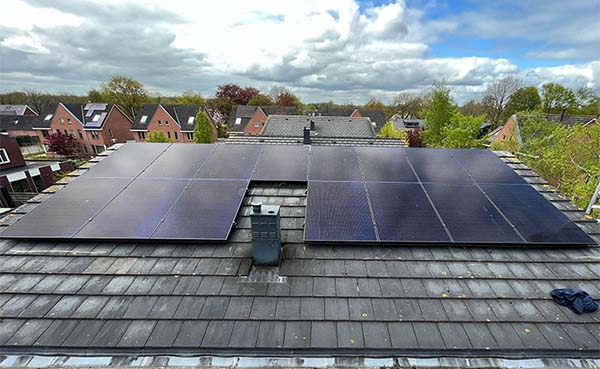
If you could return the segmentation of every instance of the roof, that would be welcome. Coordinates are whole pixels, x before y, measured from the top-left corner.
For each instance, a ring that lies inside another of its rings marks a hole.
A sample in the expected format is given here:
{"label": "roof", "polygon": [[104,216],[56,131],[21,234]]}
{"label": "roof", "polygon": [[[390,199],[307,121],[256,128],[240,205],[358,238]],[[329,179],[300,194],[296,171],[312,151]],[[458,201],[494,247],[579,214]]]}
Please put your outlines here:
{"label": "roof", "polygon": [[199,105],[175,105],[153,104],[144,104],[138,111],[135,116],[132,129],[135,130],[147,130],[147,127],[159,106],[161,106],[171,117],[175,123],[181,127],[182,131],[193,131],[195,123],[195,118],[198,112],[202,107]]}
{"label": "roof", "polygon": [[315,121],[315,131],[311,132],[311,136],[316,137],[325,137],[332,138],[336,137],[343,138],[364,138],[375,137],[374,129],[369,118],[356,118],[332,116],[306,116],[298,115],[294,116],[272,115],[268,117],[261,135],[268,136],[299,137],[303,137],[303,127],[310,127],[310,121]]}
{"label": "roof", "polygon": [[36,116],[34,115],[30,116],[24,115],[20,116],[14,115],[0,115],[0,130],[11,131],[30,131],[36,128],[50,128],[50,121],[44,121],[42,117]]}
{"label": "roof", "polygon": [[518,117],[528,117],[532,116],[537,117],[543,117],[550,122],[561,124],[568,126],[580,125],[584,125],[598,118],[594,115],[576,115],[564,114],[566,115],[558,114],[517,114]]}
{"label": "roof", "polygon": [[28,105],[24,105],[0,104],[0,115],[16,115],[20,116],[24,115],[27,109],[30,109],[33,113],[33,111]]}
{"label": "roof", "polygon": [[[115,105],[106,103],[59,103],[64,107],[87,129],[102,129],[103,126],[110,112]],[[50,111],[55,113],[55,105]]]}
{"label": "roof", "polygon": [[[376,147],[406,147],[408,143],[403,139],[379,138],[378,137],[366,138],[339,138],[317,137],[311,137],[311,146],[346,146],[357,147],[361,146]],[[228,138],[220,140],[228,144],[247,144],[270,145],[303,145],[303,139],[299,137],[255,136],[247,136],[233,135]]]}
{"label": "roof", "polygon": [[132,127],[132,130],[147,130],[147,126],[154,115],[159,104],[145,104],[140,107],[140,109],[136,112]]}
{"label": "roof", "polygon": [[383,110],[359,110],[359,113],[364,117],[368,117],[371,121],[375,123],[375,128],[378,133],[379,131],[387,121],[385,113]]}
{"label": "roof", "polygon": [[[165,362],[178,355],[318,357],[449,357],[468,358],[497,367],[511,363],[494,358],[545,358],[535,362],[540,366],[550,365],[547,357],[599,359],[598,313],[577,315],[551,301],[547,293],[553,288],[572,287],[584,289],[596,297],[600,295],[600,250],[596,248],[511,248],[503,247],[469,248],[437,246],[380,246],[305,244],[302,237],[306,199],[306,184],[261,183],[250,187],[228,242],[216,244],[0,241],[0,346],[4,355],[27,354],[114,356],[163,355]],[[264,275],[260,282],[246,277],[251,270],[250,202],[282,205],[283,260],[277,275]],[[565,200],[532,171],[515,158],[501,154],[514,170],[600,242],[600,225],[583,217],[583,212]],[[25,212],[62,185],[52,187],[16,212]],[[5,217],[5,224],[19,216]],[[124,359],[112,359],[115,364]]]}
{"label": "roof", "polygon": [[238,105],[232,109],[232,113],[230,115],[228,123],[228,130],[232,132],[243,132],[247,124],[253,115],[256,110],[257,106],[252,106]]}

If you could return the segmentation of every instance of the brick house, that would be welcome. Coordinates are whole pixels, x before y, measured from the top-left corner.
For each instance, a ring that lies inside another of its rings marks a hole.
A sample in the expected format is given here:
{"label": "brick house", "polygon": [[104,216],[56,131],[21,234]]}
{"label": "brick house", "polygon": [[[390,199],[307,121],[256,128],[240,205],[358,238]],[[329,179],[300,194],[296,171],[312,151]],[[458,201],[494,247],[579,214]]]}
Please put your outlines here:
{"label": "brick house", "polygon": [[213,112],[199,105],[174,105],[152,104],[145,104],[140,108],[136,114],[131,131],[136,142],[145,142],[150,131],[161,131],[169,138],[175,142],[182,143],[194,143],[194,136],[195,118],[198,113],[201,109],[211,122],[214,138],[217,139],[217,118]]}
{"label": "brick house", "polygon": [[374,131],[379,133],[380,130],[387,121],[386,116],[384,111],[380,109],[367,109],[345,108],[329,108],[323,107],[310,113],[309,115],[321,116],[340,117],[363,118],[369,118],[373,126]]}
{"label": "brick house", "polygon": [[297,114],[297,109],[293,107],[267,106],[246,106],[240,105],[235,107],[230,116],[228,126],[229,130],[232,134],[255,135],[259,135],[263,128],[267,120],[270,115],[292,115]]}
{"label": "brick house", "polygon": [[89,156],[103,151],[108,147],[116,143],[123,143],[133,138],[131,131],[132,121],[116,104],[94,103],[81,104],[79,103],[59,103],[49,110],[54,113],[51,113],[42,118],[46,125],[50,121],[50,131],[53,133],[57,132],[70,135],[76,138],[81,147],[81,156]]}
{"label": "brick house", "polygon": [[50,129],[50,121],[44,121],[43,118],[36,115],[0,115],[0,131],[6,132],[11,137],[21,139],[25,139],[28,137],[32,143],[42,144],[49,133]]}
{"label": "brick house", "polygon": [[6,115],[29,116],[36,116],[39,114],[27,105],[14,105],[0,104],[0,115]]}
{"label": "brick house", "polygon": [[17,167],[25,166],[26,163],[17,143],[15,139],[11,137],[6,133],[0,133],[0,171]]}

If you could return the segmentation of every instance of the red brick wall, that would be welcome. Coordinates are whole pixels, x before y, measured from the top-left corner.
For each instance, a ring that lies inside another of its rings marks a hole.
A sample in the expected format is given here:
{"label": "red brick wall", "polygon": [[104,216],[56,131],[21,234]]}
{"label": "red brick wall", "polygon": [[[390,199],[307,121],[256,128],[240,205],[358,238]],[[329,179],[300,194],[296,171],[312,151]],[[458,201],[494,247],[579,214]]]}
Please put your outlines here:
{"label": "red brick wall", "polygon": [[123,143],[134,138],[131,129],[132,121],[116,107],[113,107],[106,119],[106,121],[103,125],[103,130],[99,134],[101,141],[108,147],[114,144],[110,134],[111,130],[116,143]]}
{"label": "red brick wall", "polygon": [[5,135],[0,135],[0,148],[4,149],[7,155],[10,162],[5,164],[0,164],[0,170],[3,170],[16,167],[23,166],[25,165],[25,161],[17,143],[15,139]]}
{"label": "red brick wall", "polygon": [[518,137],[515,137],[516,132],[515,127],[515,123],[512,116],[511,116],[500,131],[496,136],[493,141],[494,142],[502,142],[511,141],[511,139],[516,142],[517,138]]}
{"label": "red brick wall", "polygon": [[42,130],[33,130],[29,131],[23,130],[10,130],[12,131],[7,131],[9,136],[12,137],[23,136],[27,136],[38,137],[41,143],[43,143],[45,138],[43,135]]}
{"label": "red brick wall", "polygon": [[[170,133],[170,138],[175,142],[186,142],[184,137],[179,126],[174,120],[163,108],[159,106],[156,111],[154,115],[148,124],[148,132],[146,132],[146,137],[148,137],[149,133],[153,131],[162,131],[167,137]],[[175,137],[175,133],[177,133],[177,140]],[[135,140],[140,140],[137,136]],[[160,120],[160,126],[158,123]]]}
{"label": "red brick wall", "polygon": [[31,116],[32,115],[36,115],[34,111],[31,108],[27,107],[26,107],[23,115]]}
{"label": "red brick wall", "polygon": [[244,130],[244,135],[259,135],[262,130],[266,121],[267,117],[261,109],[256,109],[253,115],[246,126]]}
{"label": "red brick wall", "polygon": [[351,115],[350,117],[355,118],[361,118],[362,116],[358,110],[355,110]]}
{"label": "red brick wall", "polygon": [[[64,134],[66,129],[67,134],[73,134],[76,140],[82,148],[82,156],[87,156],[92,154],[91,145],[103,145],[102,141],[99,139],[94,140],[89,132],[84,131],[82,124],[65,108],[60,103],[57,107],[51,122],[51,133],[61,132],[59,133]],[[83,146],[86,146],[88,153],[86,155]]]}

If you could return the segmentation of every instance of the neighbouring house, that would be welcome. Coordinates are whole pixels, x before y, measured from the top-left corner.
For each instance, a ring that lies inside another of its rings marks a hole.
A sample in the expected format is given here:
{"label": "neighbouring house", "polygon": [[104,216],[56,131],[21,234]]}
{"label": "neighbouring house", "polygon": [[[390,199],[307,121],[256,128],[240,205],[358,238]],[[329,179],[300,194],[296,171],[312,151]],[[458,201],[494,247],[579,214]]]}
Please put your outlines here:
{"label": "neighbouring house", "polygon": [[104,151],[115,143],[122,143],[132,139],[131,129],[132,121],[122,110],[118,105],[103,103],[59,103],[53,105],[46,116],[42,117],[44,126],[50,125],[50,133],[59,133],[73,136],[80,146],[80,155],[84,157],[96,154]]}
{"label": "neighbouring house", "polygon": [[49,134],[50,130],[50,121],[45,121],[43,118],[36,115],[0,115],[0,131],[8,133],[9,136],[15,138],[21,150],[25,154],[38,154],[46,152],[44,141]]}
{"label": "neighbouring house", "polygon": [[267,106],[249,106],[239,105],[234,107],[228,123],[228,130],[231,134],[258,135],[262,131],[267,119],[271,115],[292,115],[297,114],[297,109],[293,107]]}
{"label": "neighbouring house", "polygon": [[197,114],[201,109],[211,122],[214,139],[217,139],[217,127],[219,123],[219,116],[212,111],[199,105],[175,105],[153,104],[145,104],[137,111],[131,130],[133,138],[136,142],[145,142],[148,136],[151,131],[158,131],[162,132],[170,139],[175,142],[184,143],[194,143],[194,134],[195,120]]}
{"label": "neighbouring house", "polygon": [[375,128],[369,118],[363,117],[358,118],[335,116],[277,115],[271,115],[268,118],[260,135],[265,136],[292,137],[303,137],[304,128],[309,128],[311,137],[324,138],[371,138],[376,136]]}
{"label": "neighbouring house", "polygon": [[12,105],[0,104],[0,115],[6,115],[29,116],[36,116],[39,114],[27,105]]}
{"label": "neighbouring house", "polygon": [[318,116],[339,117],[345,117],[360,118],[362,117],[369,118],[374,129],[377,134],[383,126],[387,121],[386,116],[384,111],[380,109],[368,109],[346,108],[330,108],[324,107],[308,113],[308,115]]}
{"label": "neighbouring house", "polygon": [[424,128],[425,126],[425,119],[411,118],[402,118],[396,115],[389,120],[399,129],[407,129]]}
{"label": "neighbouring house", "polygon": [[598,117],[593,115],[571,115],[562,113],[564,114],[546,114],[545,117],[549,122],[554,122],[558,124],[566,125],[567,126],[582,125],[585,127],[593,125],[597,123]]}

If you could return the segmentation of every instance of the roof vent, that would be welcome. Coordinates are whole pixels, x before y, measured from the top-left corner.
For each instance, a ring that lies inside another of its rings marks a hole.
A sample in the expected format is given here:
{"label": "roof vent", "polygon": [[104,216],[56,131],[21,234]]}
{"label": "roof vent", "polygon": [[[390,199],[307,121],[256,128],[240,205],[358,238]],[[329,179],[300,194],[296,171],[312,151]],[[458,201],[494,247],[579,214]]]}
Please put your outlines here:
{"label": "roof vent", "polygon": [[314,120],[311,120],[310,123],[310,129],[311,131],[315,131],[315,124]]}
{"label": "roof vent", "polygon": [[306,145],[310,145],[311,143],[310,129],[306,127],[304,127],[303,130],[303,143]]}
{"label": "roof vent", "polygon": [[259,266],[279,266],[281,255],[280,207],[276,205],[263,205],[260,203],[252,203],[252,212],[250,216],[251,220],[252,240],[252,250],[254,265]]}

